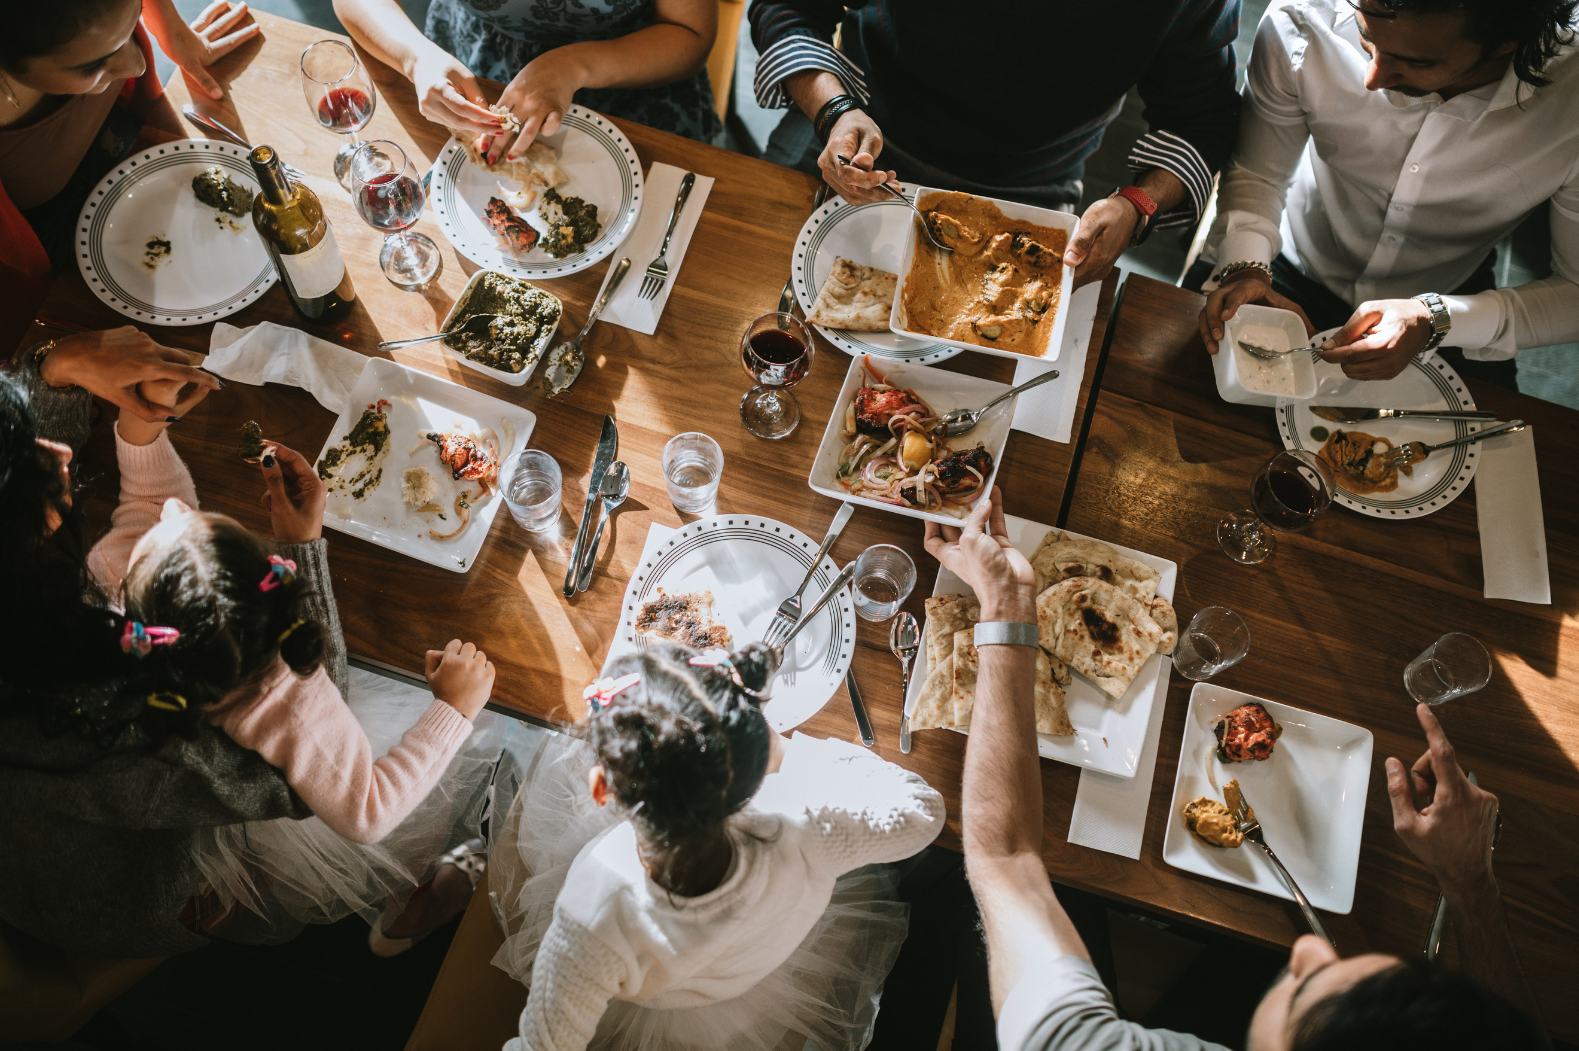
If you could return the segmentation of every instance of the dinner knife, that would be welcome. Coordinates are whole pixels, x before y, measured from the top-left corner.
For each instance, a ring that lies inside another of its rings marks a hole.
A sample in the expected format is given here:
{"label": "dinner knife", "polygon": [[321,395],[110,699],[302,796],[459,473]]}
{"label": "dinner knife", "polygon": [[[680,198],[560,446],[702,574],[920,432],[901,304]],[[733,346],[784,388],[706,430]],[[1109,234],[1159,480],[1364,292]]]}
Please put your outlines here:
{"label": "dinner knife", "polygon": [[1338,406],[1311,406],[1311,412],[1318,417],[1332,422],[1352,424],[1386,419],[1409,418],[1486,421],[1497,420],[1497,412],[1473,410],[1446,410],[1438,411],[1374,408],[1350,408]]}
{"label": "dinner knife", "polygon": [[594,511],[601,499],[600,484],[617,453],[619,440],[615,421],[611,415],[605,415],[601,435],[595,454],[586,501],[576,537],[562,592],[568,599],[575,594],[578,576]]}
{"label": "dinner knife", "polygon": [[856,682],[852,665],[846,675],[846,683],[860,734],[863,744],[869,747],[875,746],[875,738],[870,721]]}

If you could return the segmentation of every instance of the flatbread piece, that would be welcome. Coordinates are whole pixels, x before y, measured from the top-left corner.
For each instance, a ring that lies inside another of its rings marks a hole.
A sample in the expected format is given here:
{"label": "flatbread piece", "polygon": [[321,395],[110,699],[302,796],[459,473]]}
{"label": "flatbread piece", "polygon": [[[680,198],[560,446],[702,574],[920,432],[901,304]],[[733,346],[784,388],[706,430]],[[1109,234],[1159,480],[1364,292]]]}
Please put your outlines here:
{"label": "flatbread piece", "polygon": [[1142,603],[1150,602],[1155,596],[1162,576],[1157,570],[1118,551],[1110,545],[1096,540],[1072,539],[1054,529],[1049,533],[1030,560],[1037,573],[1038,590],[1042,591],[1064,580],[1076,577],[1092,577],[1119,587]]}
{"label": "flatbread piece", "polygon": [[1166,634],[1141,603],[1117,586],[1092,577],[1075,577],[1053,585],[1038,596],[1037,607],[1042,646],[1115,699],[1122,697],[1150,655],[1157,651]]}
{"label": "flatbread piece", "polygon": [[836,257],[833,268],[819,290],[807,318],[808,322],[827,328],[860,331],[884,331],[888,329],[892,304],[897,285],[897,275],[856,263],[842,257]]}
{"label": "flatbread piece", "polygon": [[634,627],[637,634],[644,637],[673,642],[699,650],[731,647],[731,639],[728,630],[718,619],[714,611],[714,596],[710,590],[673,594],[659,587],[654,598],[643,603],[635,619]]}

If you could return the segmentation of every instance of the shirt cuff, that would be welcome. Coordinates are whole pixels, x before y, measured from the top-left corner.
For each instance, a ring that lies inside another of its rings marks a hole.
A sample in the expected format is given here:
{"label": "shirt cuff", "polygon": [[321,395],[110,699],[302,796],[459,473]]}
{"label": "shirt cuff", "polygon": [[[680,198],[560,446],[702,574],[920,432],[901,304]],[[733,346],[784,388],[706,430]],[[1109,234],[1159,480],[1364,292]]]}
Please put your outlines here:
{"label": "shirt cuff", "polygon": [[1160,130],[1150,132],[1140,137],[1128,156],[1127,164],[1136,175],[1155,169],[1165,170],[1179,178],[1187,190],[1187,201],[1154,218],[1153,228],[1192,226],[1204,212],[1211,193],[1214,175],[1198,151],[1185,139],[1171,132]]}
{"label": "shirt cuff", "polygon": [[452,706],[444,701],[436,698],[427,710],[413,726],[414,730],[430,736],[445,754],[453,755],[470,734],[473,728],[473,723]]}
{"label": "shirt cuff", "polygon": [[1263,235],[1252,231],[1231,231],[1225,235],[1217,252],[1218,270],[1229,264],[1242,261],[1251,261],[1260,262],[1270,266],[1274,256],[1272,243]]}
{"label": "shirt cuff", "polygon": [[1494,290],[1466,296],[1445,295],[1441,297],[1448,311],[1452,324],[1444,342],[1448,345],[1458,347],[1466,352],[1466,356],[1476,360],[1502,360],[1514,357],[1516,352],[1511,350],[1487,349],[1503,327],[1503,300]]}
{"label": "shirt cuff", "polygon": [[[1006,998],[998,1016],[997,1027],[998,1047],[1004,1051],[1022,1051],[1033,1034],[1043,1037],[1052,1034],[1036,1032],[1054,1010],[1074,998],[1086,1003],[1094,999],[1111,1000],[1092,964],[1076,956],[1064,955],[1033,962],[1027,966],[1018,982]],[[1049,1042],[1048,1047],[1058,1046]]]}
{"label": "shirt cuff", "polygon": [[167,431],[162,431],[154,441],[145,445],[136,445],[126,442],[119,433],[119,418],[114,426],[118,464],[123,472],[128,471],[144,476],[161,472],[167,475],[182,475],[186,473],[185,465],[169,440]]}
{"label": "shirt cuff", "polygon": [[845,93],[855,97],[864,108],[871,104],[863,72],[829,43],[808,35],[796,34],[781,40],[770,47],[758,59],[753,86],[758,104],[765,109],[785,109],[793,104],[782,82],[791,75],[809,70],[829,71],[840,80]]}

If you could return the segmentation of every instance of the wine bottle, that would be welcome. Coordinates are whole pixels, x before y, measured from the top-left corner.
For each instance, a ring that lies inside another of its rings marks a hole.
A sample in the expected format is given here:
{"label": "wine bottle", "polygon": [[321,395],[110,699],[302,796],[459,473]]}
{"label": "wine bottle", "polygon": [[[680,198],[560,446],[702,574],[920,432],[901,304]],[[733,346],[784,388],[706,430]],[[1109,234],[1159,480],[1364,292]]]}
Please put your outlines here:
{"label": "wine bottle", "polygon": [[260,188],[253,205],[251,218],[297,311],[307,319],[322,323],[333,323],[349,313],[356,294],[334,237],[334,232],[315,193],[304,184],[294,184],[283,171],[277,154],[271,146],[261,145],[253,148],[249,158]]}

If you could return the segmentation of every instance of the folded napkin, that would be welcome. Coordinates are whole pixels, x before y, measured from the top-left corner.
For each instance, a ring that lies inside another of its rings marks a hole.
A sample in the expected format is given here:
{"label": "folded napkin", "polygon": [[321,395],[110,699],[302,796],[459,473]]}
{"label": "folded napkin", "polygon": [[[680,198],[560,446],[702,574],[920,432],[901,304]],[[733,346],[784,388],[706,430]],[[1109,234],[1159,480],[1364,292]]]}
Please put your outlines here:
{"label": "folded napkin", "polygon": [[206,369],[228,380],[255,385],[271,382],[300,387],[310,392],[321,405],[338,415],[345,410],[351,392],[369,357],[313,336],[301,330],[266,322],[244,329],[221,322],[214,326],[208,358],[202,363]]}
{"label": "folded napkin", "polygon": [[1144,746],[1134,778],[1124,778],[1087,769],[1082,771],[1071,819],[1068,842],[1138,859],[1141,853],[1145,823],[1152,792],[1154,773],[1172,664],[1171,660],[1164,657],[1148,724]]}
{"label": "folded napkin", "polygon": [[1485,597],[1544,604],[1551,602],[1544,524],[1532,426],[1521,431],[1499,435],[1479,443],[1480,463],[1475,476],[1477,513],[1482,553]]}
{"label": "folded napkin", "polygon": [[678,221],[666,255],[669,278],[654,300],[641,299],[639,295],[647,267],[658,255],[685,170],[654,161],[646,175],[641,213],[630,235],[613,256],[600,293],[621,256],[631,260],[630,269],[602,315],[602,320],[649,335],[654,333],[670,293],[675,286],[682,262],[714,180],[699,173]]}
{"label": "folded napkin", "polygon": [[1024,383],[1051,369],[1060,370],[1060,378],[1018,396],[1011,428],[1062,443],[1070,442],[1087,351],[1100,298],[1101,282],[1093,282],[1075,291],[1070,299],[1063,346],[1056,360],[1050,363],[1038,359],[1024,358],[1017,363],[1013,384]]}

